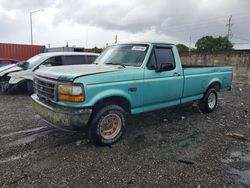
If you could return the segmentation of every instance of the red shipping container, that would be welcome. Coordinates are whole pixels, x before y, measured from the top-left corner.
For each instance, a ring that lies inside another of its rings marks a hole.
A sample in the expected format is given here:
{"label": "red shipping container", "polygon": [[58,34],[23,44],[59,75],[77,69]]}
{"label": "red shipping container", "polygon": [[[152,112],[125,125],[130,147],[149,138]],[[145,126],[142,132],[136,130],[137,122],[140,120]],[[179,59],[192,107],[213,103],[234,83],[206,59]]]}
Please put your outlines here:
{"label": "red shipping container", "polygon": [[26,60],[37,54],[42,53],[45,51],[45,46],[35,45],[14,44],[7,43],[0,43],[0,58],[7,58],[21,60],[21,61]]}

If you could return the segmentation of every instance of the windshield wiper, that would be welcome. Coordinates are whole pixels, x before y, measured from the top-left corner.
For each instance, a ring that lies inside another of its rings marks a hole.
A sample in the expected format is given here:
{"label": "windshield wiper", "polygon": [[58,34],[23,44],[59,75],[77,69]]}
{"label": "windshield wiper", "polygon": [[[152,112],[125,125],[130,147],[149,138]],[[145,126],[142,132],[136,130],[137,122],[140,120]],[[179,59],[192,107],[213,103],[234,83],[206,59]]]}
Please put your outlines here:
{"label": "windshield wiper", "polygon": [[123,67],[124,68],[126,68],[126,66],[122,64],[116,63],[114,63],[110,62],[112,63],[107,63],[105,64],[112,65],[119,65]]}

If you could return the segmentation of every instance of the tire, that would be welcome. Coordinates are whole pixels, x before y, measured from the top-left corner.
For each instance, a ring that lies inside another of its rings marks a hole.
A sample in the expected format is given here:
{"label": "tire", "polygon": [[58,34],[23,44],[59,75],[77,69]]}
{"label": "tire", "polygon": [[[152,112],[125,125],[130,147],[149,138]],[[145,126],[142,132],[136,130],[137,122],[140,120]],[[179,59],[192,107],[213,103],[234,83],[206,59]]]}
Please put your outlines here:
{"label": "tire", "polygon": [[34,81],[28,81],[26,82],[27,86],[26,84],[27,90],[27,94],[30,95],[34,93],[33,82]]}
{"label": "tire", "polygon": [[211,89],[208,89],[203,98],[204,99],[202,99],[198,101],[199,109],[204,113],[210,113],[214,111],[216,109],[218,97],[217,98],[217,93],[215,89],[213,88],[209,88]]}
{"label": "tire", "polygon": [[0,88],[1,93],[6,94],[11,94],[12,89],[11,86],[7,86],[9,87],[1,85]]}
{"label": "tire", "polygon": [[91,141],[98,145],[104,146],[105,145],[111,145],[119,141],[124,133],[125,129],[125,111],[120,106],[112,104],[103,107],[95,113],[93,115],[88,132],[88,136]]}

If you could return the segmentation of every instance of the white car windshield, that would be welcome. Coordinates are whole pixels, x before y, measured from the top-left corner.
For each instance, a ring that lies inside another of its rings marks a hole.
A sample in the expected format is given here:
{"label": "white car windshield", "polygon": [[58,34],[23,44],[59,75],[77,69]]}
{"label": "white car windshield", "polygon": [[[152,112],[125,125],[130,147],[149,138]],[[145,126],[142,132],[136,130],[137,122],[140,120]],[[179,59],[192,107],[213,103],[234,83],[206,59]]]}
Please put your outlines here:
{"label": "white car windshield", "polygon": [[49,57],[39,54],[35,56],[34,56],[27,60],[28,64],[29,62],[28,69],[31,69],[38,65],[42,62],[48,58]]}
{"label": "white car windshield", "polygon": [[104,52],[98,57],[94,63],[98,64],[113,65],[129,66],[133,66],[140,67],[142,64],[144,60],[147,53],[148,49],[149,46],[144,44],[123,44],[119,45],[111,46],[104,50]]}

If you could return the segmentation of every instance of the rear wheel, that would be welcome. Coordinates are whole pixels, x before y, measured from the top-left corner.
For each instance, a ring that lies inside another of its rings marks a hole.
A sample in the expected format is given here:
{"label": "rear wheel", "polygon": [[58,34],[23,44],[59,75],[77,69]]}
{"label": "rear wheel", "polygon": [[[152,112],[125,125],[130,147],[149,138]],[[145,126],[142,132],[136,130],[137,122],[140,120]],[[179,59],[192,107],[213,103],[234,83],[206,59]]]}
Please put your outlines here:
{"label": "rear wheel", "polygon": [[210,113],[215,110],[215,109],[217,105],[217,99],[218,99],[216,90],[213,88],[209,88],[211,89],[208,89],[203,98],[204,99],[199,100],[199,102],[198,102],[200,110],[204,113]]}
{"label": "rear wheel", "polygon": [[112,104],[103,107],[95,113],[94,112],[93,117],[90,123],[89,132],[89,138],[95,143],[99,145],[111,145],[115,143],[120,140],[125,130],[125,112],[120,106]]}

